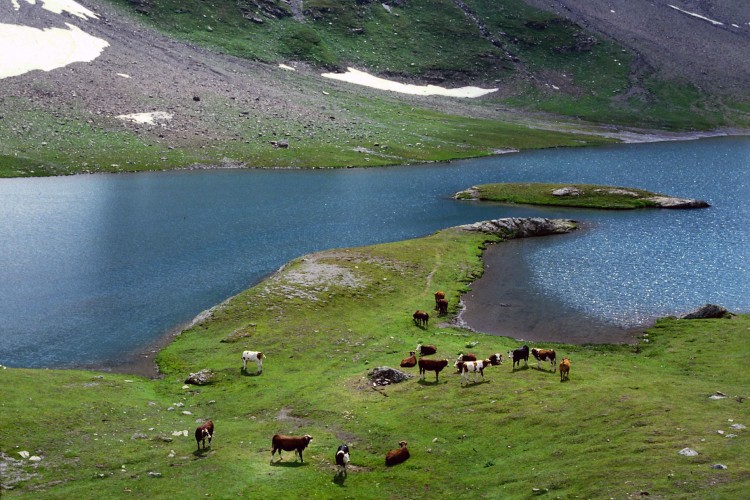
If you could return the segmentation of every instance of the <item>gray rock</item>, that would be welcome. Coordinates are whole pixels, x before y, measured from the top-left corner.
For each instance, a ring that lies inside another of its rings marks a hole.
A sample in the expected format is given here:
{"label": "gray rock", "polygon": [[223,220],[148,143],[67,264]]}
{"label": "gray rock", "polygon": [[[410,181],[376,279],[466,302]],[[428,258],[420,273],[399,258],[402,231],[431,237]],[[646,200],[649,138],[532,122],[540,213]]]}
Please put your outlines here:
{"label": "gray rock", "polygon": [[722,318],[728,318],[732,316],[732,313],[722,306],[713,304],[707,304],[697,309],[682,315],[679,319],[699,319]]}
{"label": "gray rock", "polygon": [[214,375],[212,371],[208,369],[204,369],[199,372],[195,373],[191,373],[187,379],[185,380],[185,384],[199,385],[200,386],[210,383]]}
{"label": "gray rock", "polygon": [[581,192],[578,188],[571,186],[566,186],[568,187],[559,188],[552,191],[552,196],[580,196]]}
{"label": "gray rock", "polygon": [[374,385],[384,386],[394,383],[399,383],[414,376],[398,370],[386,366],[374,368],[370,373],[369,371],[368,376]]}
{"label": "gray rock", "polygon": [[684,448],[677,453],[684,456],[696,456],[700,453],[690,448]]}
{"label": "gray rock", "polygon": [[158,472],[148,472],[148,476],[154,478],[158,478],[162,477],[162,474]]}
{"label": "gray rock", "polygon": [[655,203],[658,207],[663,208],[683,209],[702,208],[707,208],[711,206],[708,203],[702,200],[677,198],[664,196],[653,196],[655,197],[645,198],[645,200]]}
{"label": "gray rock", "polygon": [[524,218],[505,218],[493,220],[477,222],[472,224],[457,226],[458,229],[496,235],[509,239],[569,233],[577,228],[575,221],[568,219]]}

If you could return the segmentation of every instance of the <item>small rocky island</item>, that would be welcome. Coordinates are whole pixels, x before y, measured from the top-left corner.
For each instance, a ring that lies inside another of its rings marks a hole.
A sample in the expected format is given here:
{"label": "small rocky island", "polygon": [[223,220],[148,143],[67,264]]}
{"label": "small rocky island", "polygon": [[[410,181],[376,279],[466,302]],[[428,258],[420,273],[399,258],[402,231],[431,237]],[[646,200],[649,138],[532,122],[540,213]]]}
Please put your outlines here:
{"label": "small rocky island", "polygon": [[683,209],[706,208],[710,206],[706,201],[680,198],[654,193],[640,189],[584,184],[508,183],[498,183],[475,186],[455,194],[453,198],[461,200],[479,200],[506,203],[610,209],[663,208]]}

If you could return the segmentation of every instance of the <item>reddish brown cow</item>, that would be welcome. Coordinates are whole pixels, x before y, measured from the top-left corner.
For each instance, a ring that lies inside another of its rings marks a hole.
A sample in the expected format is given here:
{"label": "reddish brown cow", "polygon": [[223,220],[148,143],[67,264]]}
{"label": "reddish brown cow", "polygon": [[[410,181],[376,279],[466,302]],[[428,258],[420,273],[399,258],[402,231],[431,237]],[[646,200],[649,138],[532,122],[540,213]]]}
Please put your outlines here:
{"label": "reddish brown cow", "polygon": [[208,439],[208,445],[210,448],[213,432],[214,434],[214,425],[212,421],[208,420],[196,429],[195,436],[199,451],[201,448],[201,442],[205,450],[206,447],[205,439]]}
{"label": "reddish brown cow", "polygon": [[417,362],[417,359],[414,351],[410,351],[410,357],[406,358],[403,359],[400,364],[401,367],[412,367],[416,366]]}
{"label": "reddish brown cow", "polygon": [[396,465],[402,463],[407,460],[410,456],[407,446],[407,442],[402,440],[399,444],[400,448],[398,449],[388,451],[385,458],[385,462],[386,466],[391,466]]}
{"label": "reddish brown cow", "polygon": [[556,354],[554,350],[550,349],[544,349],[532,348],[531,351],[532,354],[538,363],[538,369],[540,369],[541,361],[549,361],[550,367],[554,372],[556,368]]}
{"label": "reddish brown cow", "polygon": [[447,314],[448,310],[448,300],[446,299],[439,299],[437,303],[438,315],[443,315]]}
{"label": "reddish brown cow", "polygon": [[438,382],[439,372],[443,370],[448,364],[448,359],[437,360],[425,358],[420,358],[418,362],[419,367],[420,379],[424,379],[427,371],[434,371],[436,375],[436,383]]}
{"label": "reddish brown cow", "polygon": [[413,320],[417,326],[423,326],[428,327],[429,315],[426,311],[417,310],[413,315]]}
{"label": "reddish brown cow", "polygon": [[292,451],[296,452],[295,457],[296,462],[296,454],[298,454],[301,462],[303,463],[302,452],[309,444],[312,439],[311,435],[307,435],[299,437],[277,434],[272,437],[272,459],[277,450],[281,461],[282,458],[282,451]]}
{"label": "reddish brown cow", "polygon": [[445,299],[446,296],[444,291],[438,291],[434,293],[435,303],[435,309],[437,310],[439,309],[438,304],[440,299]]}

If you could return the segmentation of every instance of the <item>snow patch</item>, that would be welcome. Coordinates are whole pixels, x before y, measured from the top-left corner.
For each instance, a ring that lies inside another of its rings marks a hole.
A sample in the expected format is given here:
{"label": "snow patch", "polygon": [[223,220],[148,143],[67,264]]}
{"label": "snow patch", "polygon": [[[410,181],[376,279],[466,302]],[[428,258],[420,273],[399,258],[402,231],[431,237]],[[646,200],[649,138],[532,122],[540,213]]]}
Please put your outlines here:
{"label": "snow patch", "polygon": [[402,93],[406,94],[427,96],[436,95],[452,97],[469,98],[476,98],[496,91],[499,89],[484,89],[477,87],[470,86],[452,89],[447,89],[442,87],[431,85],[422,86],[409,84],[405,84],[377,77],[350,67],[346,73],[326,73],[322,74],[323,77],[378,89]]}
{"label": "snow patch", "polygon": [[669,4],[668,6],[678,11],[688,15],[708,22],[716,26],[723,26],[723,23],[706,17],[699,14],[687,11],[680,8],[676,6]]}
{"label": "snow patch", "polygon": [[126,121],[129,121],[136,124],[146,124],[153,125],[157,122],[162,121],[168,121],[172,119],[173,115],[166,112],[156,111],[158,112],[135,113],[131,114],[119,115],[115,118]]}
{"label": "snow patch", "polygon": [[73,25],[66,23],[68,29],[58,28],[39,29],[26,26],[0,23],[0,79],[16,76],[35,70],[50,71],[77,62],[89,62],[97,58],[105,48],[109,46],[108,42],[90,35]]}

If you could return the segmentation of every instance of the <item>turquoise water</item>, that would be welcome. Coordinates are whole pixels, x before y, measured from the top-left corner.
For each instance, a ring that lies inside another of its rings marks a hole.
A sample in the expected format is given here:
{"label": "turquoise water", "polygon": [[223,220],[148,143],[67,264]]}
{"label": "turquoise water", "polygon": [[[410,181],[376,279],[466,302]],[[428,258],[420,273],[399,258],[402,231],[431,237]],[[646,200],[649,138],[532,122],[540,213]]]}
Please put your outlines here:
{"label": "turquoise water", "polygon": [[[316,250],[400,240],[425,235],[442,228],[485,219],[513,216],[571,217],[584,222],[586,229],[574,237],[546,238],[524,255],[531,271],[528,288],[567,307],[623,325],[637,324],[653,316],[680,312],[711,301],[737,311],[750,311],[750,231],[747,202],[750,197],[750,138],[723,138],[698,141],[539,151],[441,164],[372,169],[297,171],[201,171],[0,180],[0,363],[8,366],[63,367],[120,364],[123,359],[146,348],[168,330],[256,282],[291,259]],[[583,182],[637,187],[672,195],[705,199],[713,205],[707,210],[606,212],[518,207],[454,201],[452,193],[478,183],[511,182]]]}

